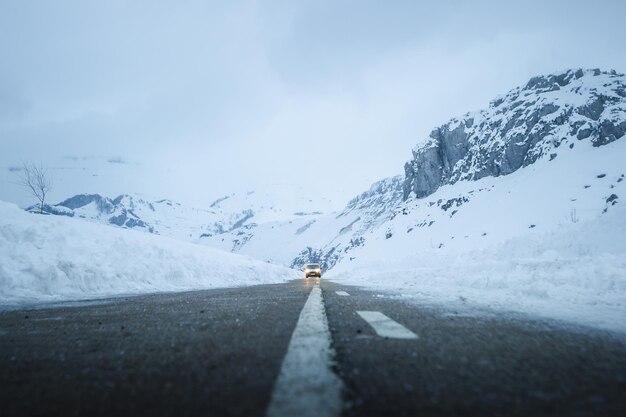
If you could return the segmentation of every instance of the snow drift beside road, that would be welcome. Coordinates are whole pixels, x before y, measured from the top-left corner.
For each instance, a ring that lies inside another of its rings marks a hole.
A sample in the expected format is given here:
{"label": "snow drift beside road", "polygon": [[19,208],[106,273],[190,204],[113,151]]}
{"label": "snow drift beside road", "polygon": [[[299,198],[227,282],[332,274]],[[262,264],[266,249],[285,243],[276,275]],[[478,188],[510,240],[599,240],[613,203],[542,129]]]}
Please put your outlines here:
{"label": "snow drift beside road", "polygon": [[402,298],[437,304],[477,306],[496,308],[499,312],[514,311],[539,315],[622,332],[626,330],[626,207],[618,204],[600,217],[541,233],[516,237],[496,247],[448,251],[428,250],[417,253],[404,260],[386,264],[374,261],[340,264],[327,275],[334,281],[373,288]]}
{"label": "snow drift beside road", "polygon": [[95,224],[80,220],[51,216],[43,216],[24,212],[14,205],[0,201],[0,303],[5,305],[39,301],[53,301],[128,294],[224,287],[283,282],[298,277],[298,273],[293,270],[268,264],[242,256],[154,235]]}

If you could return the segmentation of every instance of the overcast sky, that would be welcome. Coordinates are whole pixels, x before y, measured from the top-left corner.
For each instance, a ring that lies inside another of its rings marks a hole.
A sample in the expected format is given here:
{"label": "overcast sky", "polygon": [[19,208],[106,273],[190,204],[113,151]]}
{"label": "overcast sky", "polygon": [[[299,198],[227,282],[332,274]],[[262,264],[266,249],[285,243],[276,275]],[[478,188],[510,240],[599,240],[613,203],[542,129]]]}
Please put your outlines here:
{"label": "overcast sky", "polygon": [[0,198],[22,202],[11,183],[9,168],[23,161],[42,161],[57,170],[56,198],[79,192],[139,192],[147,195],[197,201],[233,191],[293,183],[342,203],[382,177],[400,174],[413,146],[424,139],[435,126],[456,115],[487,106],[491,98],[525,82],[532,76],[574,67],[596,67],[626,72],[626,1],[322,1],[194,1],[188,0],[150,1],[22,1],[0,0]]}

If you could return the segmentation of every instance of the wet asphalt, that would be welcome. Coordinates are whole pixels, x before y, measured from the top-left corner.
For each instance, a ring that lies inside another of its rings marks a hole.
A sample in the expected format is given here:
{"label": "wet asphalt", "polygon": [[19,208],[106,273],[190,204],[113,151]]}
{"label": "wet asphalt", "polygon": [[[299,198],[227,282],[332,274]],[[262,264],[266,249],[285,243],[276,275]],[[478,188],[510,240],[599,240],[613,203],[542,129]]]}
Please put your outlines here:
{"label": "wet asphalt", "polygon": [[[131,297],[0,312],[0,416],[264,416],[293,329],[313,283],[300,280],[283,284]],[[344,416],[443,416],[452,415],[519,416],[626,416],[626,338],[622,335],[526,317],[513,318],[499,314],[471,314],[444,307],[422,306],[322,279],[321,284],[335,354],[334,370],[344,382]],[[382,312],[418,335],[416,340],[384,339],[355,313],[362,310]],[[348,291],[349,296],[337,296],[336,290]]]}
{"label": "wet asphalt", "polygon": [[[442,307],[420,306],[355,288],[326,283],[325,304],[336,353],[339,373],[347,387],[345,416],[626,416],[626,342],[623,336],[544,320],[504,317],[496,312],[461,312]],[[360,310],[380,311],[418,335],[418,340],[387,339],[379,337],[368,324],[355,314]],[[335,290],[346,290],[350,297],[335,295]]]}

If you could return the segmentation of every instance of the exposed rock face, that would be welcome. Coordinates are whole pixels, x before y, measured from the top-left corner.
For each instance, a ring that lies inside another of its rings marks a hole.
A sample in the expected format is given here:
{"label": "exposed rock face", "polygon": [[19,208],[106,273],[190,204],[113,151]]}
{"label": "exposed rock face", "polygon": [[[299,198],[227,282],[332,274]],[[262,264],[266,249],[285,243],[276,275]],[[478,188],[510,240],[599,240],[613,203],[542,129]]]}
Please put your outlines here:
{"label": "exposed rock face", "polygon": [[151,233],[153,232],[153,228],[146,223],[137,216],[130,210],[122,209],[120,214],[115,216],[110,217],[108,220],[109,223],[117,226],[129,228],[145,228]]}
{"label": "exposed rock face", "polygon": [[107,213],[112,213],[114,210],[114,203],[109,199],[100,195],[96,194],[80,194],[67,199],[62,202],[57,204],[56,206],[64,207],[72,210],[76,209],[81,208],[89,204],[94,203],[98,208],[100,212]]}
{"label": "exposed rock face", "polygon": [[389,211],[390,207],[397,205],[402,199],[402,189],[404,179],[399,175],[394,177],[386,178],[375,183],[371,186],[369,190],[362,193],[348,202],[345,209],[338,216],[342,216],[354,210],[367,210],[371,218],[376,218]]}
{"label": "exposed rock face", "polygon": [[589,140],[593,146],[603,146],[626,135],[626,77],[613,71],[587,70],[578,69],[556,74],[531,78],[525,86],[516,88],[505,95],[492,101],[488,109],[466,114],[462,117],[453,119],[432,131],[427,141],[413,150],[413,159],[405,164],[405,176],[403,194],[405,200],[411,195],[421,198],[431,194],[444,184],[451,184],[461,180],[476,180],[486,176],[497,176],[510,174],[520,168],[531,164],[545,155],[556,157],[555,149],[564,143],[572,147],[577,140]]}
{"label": "exposed rock face", "polygon": [[[331,269],[342,257],[349,256],[349,252],[353,249],[364,244],[365,240],[364,234],[392,218],[394,214],[394,210],[402,201],[404,180],[402,176],[396,176],[381,180],[373,184],[368,191],[363,192],[348,202],[345,209],[336,216],[336,220],[341,221],[341,226],[333,236],[329,236],[330,243],[320,248],[307,247],[299,253],[289,266],[293,268],[300,268],[308,262],[319,262],[324,271]],[[350,236],[349,240],[344,238]]]}
{"label": "exposed rock face", "polygon": [[[134,229],[190,241],[230,233],[234,234],[232,250],[236,251],[248,242],[258,224],[252,220],[257,220],[258,211],[263,210],[264,202],[253,204],[256,202],[244,200],[239,208],[236,203],[224,209],[219,206],[226,201],[236,198],[235,194],[216,200],[209,209],[192,207],[167,199],[150,201],[138,195],[122,194],[112,199],[98,194],[78,194],[54,205],[47,204],[44,208],[44,214],[68,216],[129,229]],[[297,217],[307,217],[310,213],[298,212]],[[29,211],[39,211],[39,206],[28,207]],[[246,197],[254,193],[248,192]],[[245,208],[248,204],[252,208]],[[266,210],[273,210],[272,206]]]}
{"label": "exposed rock face", "polygon": [[[126,228],[141,228],[151,233],[155,232],[153,226],[144,221],[133,211],[135,208],[135,201],[133,197],[126,195],[121,195],[112,200],[97,194],[79,194],[65,200],[53,206],[46,207],[46,212],[50,214],[63,215],[72,217],[76,216],[84,218],[100,218],[110,224]],[[152,204],[139,199],[139,204],[144,204],[148,206],[154,211]]]}
{"label": "exposed rock face", "polygon": [[328,249],[315,249],[308,247],[302,251],[291,263],[290,267],[296,269],[302,269],[306,263],[319,263],[322,269],[322,273],[332,268],[340,258],[337,248],[332,247]]}

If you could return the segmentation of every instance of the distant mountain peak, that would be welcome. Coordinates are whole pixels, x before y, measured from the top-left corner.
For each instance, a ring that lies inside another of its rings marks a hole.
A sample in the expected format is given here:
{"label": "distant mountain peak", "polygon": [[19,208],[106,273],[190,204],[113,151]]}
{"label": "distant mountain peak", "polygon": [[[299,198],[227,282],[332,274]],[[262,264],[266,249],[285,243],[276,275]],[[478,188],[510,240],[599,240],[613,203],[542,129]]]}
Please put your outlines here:
{"label": "distant mountain peak", "polygon": [[602,71],[598,68],[592,69],[587,69],[578,68],[574,69],[569,69],[556,73],[532,77],[522,89],[523,90],[532,90],[539,92],[555,91],[567,86],[572,82],[585,77],[594,77],[602,75],[612,77],[624,77],[624,74],[618,73],[614,70],[606,71]]}

